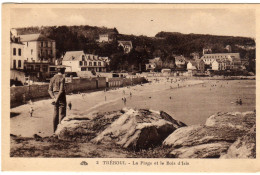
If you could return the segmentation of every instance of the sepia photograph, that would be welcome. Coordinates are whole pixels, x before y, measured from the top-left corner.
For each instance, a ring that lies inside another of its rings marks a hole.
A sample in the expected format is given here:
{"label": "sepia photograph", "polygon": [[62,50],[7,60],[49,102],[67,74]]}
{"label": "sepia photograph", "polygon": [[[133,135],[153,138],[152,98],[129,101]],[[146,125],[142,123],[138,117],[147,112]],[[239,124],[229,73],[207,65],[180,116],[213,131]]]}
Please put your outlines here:
{"label": "sepia photograph", "polygon": [[237,159],[255,161],[256,157],[256,36],[257,15],[255,6],[239,6],[224,5],[220,7],[209,6],[167,5],[162,6],[154,4],[149,6],[135,5],[128,8],[123,4],[115,6],[107,4],[102,6],[97,4],[70,6],[26,4],[3,4],[2,8],[8,7],[8,18],[4,22],[9,23],[2,32],[8,40],[2,43],[6,53],[4,69],[9,71],[6,77],[8,88],[2,91],[8,96],[5,120],[8,145],[7,158],[66,158],[70,160],[77,157],[79,166],[89,166],[89,160],[95,160],[95,166],[101,165],[140,166],[156,166],[155,161],[131,161],[135,160],[168,160],[160,165],[177,166],[189,166],[190,162],[181,160],[230,160]]}

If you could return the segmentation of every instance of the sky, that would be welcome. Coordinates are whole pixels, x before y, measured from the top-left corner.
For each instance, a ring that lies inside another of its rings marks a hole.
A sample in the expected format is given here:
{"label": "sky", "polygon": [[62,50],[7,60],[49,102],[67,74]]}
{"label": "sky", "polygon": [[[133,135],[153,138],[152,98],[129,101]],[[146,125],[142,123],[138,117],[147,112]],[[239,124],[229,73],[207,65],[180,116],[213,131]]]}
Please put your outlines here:
{"label": "sky", "polygon": [[62,8],[19,8],[11,9],[11,27],[14,28],[20,27],[39,26],[84,25],[97,26],[101,27],[104,26],[110,28],[116,27],[121,34],[128,34],[154,36],[161,31],[174,32],[178,32],[186,34],[190,33],[203,34],[225,35],[232,36],[242,36],[255,38],[255,11],[248,9],[112,9],[108,8],[104,9],[94,9],[80,8],[76,9]]}

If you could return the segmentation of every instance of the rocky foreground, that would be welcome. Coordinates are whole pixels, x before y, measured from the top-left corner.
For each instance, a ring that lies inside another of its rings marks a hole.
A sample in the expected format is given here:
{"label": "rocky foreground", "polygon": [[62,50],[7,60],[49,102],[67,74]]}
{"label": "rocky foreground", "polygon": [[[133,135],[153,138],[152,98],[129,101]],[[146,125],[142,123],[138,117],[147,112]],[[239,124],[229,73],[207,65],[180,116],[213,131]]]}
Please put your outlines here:
{"label": "rocky foreground", "polygon": [[15,136],[11,136],[11,156],[16,157],[112,157],[140,157],[145,158],[150,157],[167,158],[256,158],[256,133],[255,128],[256,116],[255,112],[218,113],[209,117],[204,125],[195,125],[189,126],[171,117],[167,113],[144,109],[121,109],[123,110],[106,113],[98,113],[93,116],[67,116],[59,126],[56,133],[57,137],[42,138],[36,135],[34,138],[23,138]]}

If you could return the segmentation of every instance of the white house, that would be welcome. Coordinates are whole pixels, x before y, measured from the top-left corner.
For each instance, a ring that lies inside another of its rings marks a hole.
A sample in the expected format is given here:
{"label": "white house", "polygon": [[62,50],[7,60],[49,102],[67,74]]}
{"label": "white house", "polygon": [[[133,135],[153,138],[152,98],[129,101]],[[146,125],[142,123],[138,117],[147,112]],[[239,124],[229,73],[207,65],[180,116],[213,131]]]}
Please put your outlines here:
{"label": "white house", "polygon": [[55,64],[56,56],[56,45],[55,41],[50,39],[46,37],[41,34],[29,34],[27,35],[18,35],[18,39],[24,46],[24,51],[23,55],[24,59],[24,69],[35,72],[49,72],[49,65],[53,65]]}
{"label": "white house", "polygon": [[117,45],[120,46],[124,49],[124,53],[126,53],[126,54],[130,52],[133,48],[132,43],[131,41],[118,41],[119,44]]}
{"label": "white house", "polygon": [[100,57],[97,55],[90,54],[86,54],[82,51],[67,51],[62,61],[62,65],[64,65],[68,67],[66,70],[66,72],[74,72],[87,71],[91,71],[93,70],[97,72],[106,72],[106,67],[108,58],[106,57]]}
{"label": "white house", "polygon": [[220,70],[220,61],[218,60],[214,60],[212,64],[212,70]]}
{"label": "white house", "polygon": [[207,65],[211,65],[214,61],[218,59],[220,60],[225,59],[229,59],[232,63],[233,61],[235,65],[239,64],[240,61],[241,63],[240,58],[240,54],[238,53],[216,53],[212,54],[204,54],[201,58],[205,63]]}
{"label": "white house", "polygon": [[212,64],[212,70],[218,71],[219,70],[229,70],[230,68],[230,61],[228,60],[215,60]]}
{"label": "white house", "polygon": [[99,37],[98,42],[109,42],[110,41],[109,36],[109,34],[100,34]]}
{"label": "white house", "polygon": [[184,56],[180,55],[181,56],[175,56],[175,64],[178,68],[182,68],[186,67],[187,63],[186,58]]}
{"label": "white house", "polygon": [[55,41],[48,38],[39,33],[37,34],[20,35],[19,34],[20,40],[24,45],[25,46],[24,48],[25,52],[24,55],[28,62],[47,62],[53,64],[55,63],[56,57],[56,45]]}
{"label": "white house", "polygon": [[191,70],[196,70],[197,69],[196,66],[196,62],[194,61],[189,61],[187,65],[187,69],[188,71]]}
{"label": "white house", "polygon": [[150,59],[148,64],[145,64],[147,72],[148,71],[153,72],[156,67],[159,68],[163,67],[162,66],[162,61],[160,57],[155,57],[154,59]]}
{"label": "white house", "polygon": [[24,69],[24,64],[26,60],[24,56],[24,44],[23,44],[19,42],[15,43],[16,42],[11,42],[10,45],[10,52],[11,60],[10,58],[11,64],[10,63],[11,69]]}

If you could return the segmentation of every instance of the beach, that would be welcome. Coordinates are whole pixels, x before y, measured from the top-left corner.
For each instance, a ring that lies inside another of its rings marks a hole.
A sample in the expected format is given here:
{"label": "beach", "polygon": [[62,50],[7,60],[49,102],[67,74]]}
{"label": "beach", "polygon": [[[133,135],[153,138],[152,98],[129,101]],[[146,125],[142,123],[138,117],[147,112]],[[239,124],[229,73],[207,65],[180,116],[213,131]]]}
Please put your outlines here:
{"label": "beach", "polygon": [[[173,81],[162,78],[158,81],[154,80],[150,83],[128,87],[113,88],[108,90],[102,90],[94,92],[81,93],[77,94],[67,94],[67,102],[72,102],[72,110],[67,109],[67,115],[89,116],[93,113],[119,110],[125,107],[130,108],[149,109],[157,111],[164,111],[174,118],[183,122],[189,125],[200,124],[204,123],[209,116],[219,112],[230,112],[237,111],[242,112],[250,110],[255,110],[255,95],[256,91],[255,80],[187,80],[175,77]],[[26,137],[31,137],[35,134],[45,137],[53,134],[52,128],[53,108],[51,104],[51,99],[44,99],[32,103],[19,106],[11,109],[11,134]],[[33,115],[34,116],[30,117],[29,111],[32,106],[34,110]],[[236,101],[241,98],[242,102],[242,105],[236,103]],[[126,99],[124,103],[124,98]]]}

